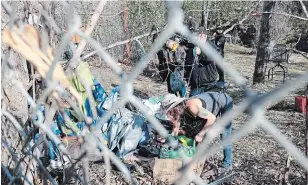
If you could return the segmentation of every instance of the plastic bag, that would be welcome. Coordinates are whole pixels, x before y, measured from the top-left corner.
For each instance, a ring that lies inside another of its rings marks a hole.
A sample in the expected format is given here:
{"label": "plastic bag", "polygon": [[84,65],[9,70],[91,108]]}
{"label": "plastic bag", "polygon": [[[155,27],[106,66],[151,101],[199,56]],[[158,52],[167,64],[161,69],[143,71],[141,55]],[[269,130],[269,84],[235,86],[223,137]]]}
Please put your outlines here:
{"label": "plastic bag", "polygon": [[[191,146],[186,146],[182,144],[179,144],[177,148],[174,149],[170,147],[170,146],[166,144],[162,145],[160,152],[160,158],[163,159],[177,159],[182,158],[181,154],[185,156],[185,157],[189,157],[189,158],[193,157],[196,151],[196,148],[195,141],[193,141],[193,145]],[[179,139],[177,138],[173,137],[176,139]]]}
{"label": "plastic bag", "polygon": [[135,150],[139,144],[140,143],[146,144],[150,137],[148,131],[147,126],[146,128],[146,123],[142,117],[133,113],[132,114],[133,120],[133,124],[128,126],[128,130],[127,131],[121,140],[121,141],[119,144],[119,149],[118,156],[122,158],[123,157],[127,154]]}
{"label": "plastic bag", "polygon": [[147,113],[150,115],[154,115],[159,112],[161,104],[159,103],[156,104],[152,103],[148,100],[142,100],[142,102],[147,108]]}
{"label": "plastic bag", "polygon": [[153,104],[159,104],[164,98],[164,96],[161,96],[157,97],[152,97],[148,99],[149,102]]}
{"label": "plastic bag", "polygon": [[101,108],[101,107],[105,109],[106,110],[112,109],[111,108],[117,101],[119,95],[119,91],[120,87],[118,86],[114,88],[105,100],[104,102],[100,103],[101,104],[97,107]]}

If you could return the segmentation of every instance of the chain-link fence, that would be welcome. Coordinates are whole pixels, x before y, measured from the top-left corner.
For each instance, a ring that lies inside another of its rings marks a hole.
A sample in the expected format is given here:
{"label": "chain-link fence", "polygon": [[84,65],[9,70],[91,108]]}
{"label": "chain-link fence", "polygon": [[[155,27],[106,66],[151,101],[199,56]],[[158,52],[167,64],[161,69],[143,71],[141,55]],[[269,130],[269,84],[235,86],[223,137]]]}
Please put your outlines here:
{"label": "chain-link fence", "polygon": [[[79,34],[86,40],[88,45],[95,49],[104,62],[121,78],[120,91],[120,99],[96,124],[88,127],[89,134],[80,133],[76,140],[80,145],[80,157],[75,161],[71,161],[71,165],[63,171],[63,184],[67,183],[70,177],[74,177],[86,185],[89,178],[89,154],[98,147],[103,150],[95,154],[104,157],[106,172],[106,184],[110,184],[110,161],[116,165],[129,182],[134,183],[131,172],[114,153],[96,139],[101,137],[101,128],[119,108],[123,107],[129,102],[139,110],[163,138],[167,138],[168,132],[157,119],[147,113],[145,108],[140,99],[133,94],[132,81],[140,75],[167,40],[176,31],[200,47],[202,51],[216,62],[235,83],[238,87],[242,88],[247,96],[235,109],[227,113],[210,128],[202,143],[197,147],[197,151],[192,161],[187,162],[182,169],[182,175],[175,184],[186,184],[193,181],[197,184],[205,184],[203,180],[190,170],[191,165],[206,158],[230,142],[237,141],[254,130],[258,126],[268,133],[290,153],[307,172],[308,170],[308,160],[302,152],[278,130],[276,126],[265,117],[265,105],[271,101],[277,101],[306,82],[308,77],[307,72],[300,76],[296,80],[290,81],[261,97],[247,88],[246,79],[230,64],[224,61],[215,49],[207,43],[203,43],[184,26],[184,14],[181,8],[182,2],[167,2],[168,6],[167,16],[168,23],[148,51],[138,62],[130,74],[125,74],[123,70],[103,48],[114,42],[127,39],[126,35],[122,33],[122,25],[119,33],[115,34],[108,30],[117,19],[117,15],[108,19],[102,28],[98,26],[92,38],[79,31],[80,16],[70,8],[66,2],[61,2],[64,11],[75,19],[67,25],[69,30],[60,41],[59,52],[67,45],[69,36],[73,34]],[[6,66],[7,74],[1,85],[9,83],[19,90],[28,101],[31,108],[39,117],[35,120],[33,115],[24,125],[11,114],[2,98],[2,151],[7,153],[7,164],[0,163],[3,175],[9,184],[25,182],[31,183],[38,179],[32,179],[39,176],[44,184],[58,184],[52,174],[49,173],[44,164],[46,160],[42,157],[47,155],[39,152],[48,150],[40,150],[33,141],[34,133],[38,131],[43,135],[42,144],[46,148],[52,140],[61,154],[75,155],[68,152],[66,143],[60,140],[50,128],[50,123],[56,111],[64,112],[62,108],[53,104],[45,108],[45,120],[39,110],[40,103],[44,103],[49,95],[56,97],[55,92],[59,95],[63,96],[66,102],[77,109],[77,105],[69,97],[64,85],[51,78],[54,70],[61,72],[60,68],[56,68],[60,54],[56,52],[56,56],[50,62],[45,73],[45,81],[46,85],[39,100],[33,99],[28,93],[28,89],[24,88],[21,82],[12,78],[16,75],[13,65],[7,59],[8,55],[2,55],[2,66]],[[209,148],[210,143],[225,127],[235,117],[248,110],[251,116],[250,120],[241,127],[233,132],[231,136]],[[15,19],[13,8],[3,1],[2,6],[10,17],[9,27],[13,30],[15,24],[24,25],[24,23]],[[103,33],[114,39],[107,42]],[[82,169],[76,170],[78,162],[82,163]],[[44,51],[43,47],[36,50],[38,52]],[[42,33],[41,40],[46,39]],[[59,157],[64,161],[65,155]],[[42,14],[48,20],[47,14]],[[88,96],[92,97],[91,93],[87,92]],[[70,121],[66,120],[69,128]],[[116,52],[123,53],[123,49]],[[12,142],[12,138],[19,138]],[[91,3],[96,7],[96,2]],[[101,45],[104,41],[106,45]],[[29,125],[32,129],[28,130]],[[85,114],[80,116],[84,118]]]}

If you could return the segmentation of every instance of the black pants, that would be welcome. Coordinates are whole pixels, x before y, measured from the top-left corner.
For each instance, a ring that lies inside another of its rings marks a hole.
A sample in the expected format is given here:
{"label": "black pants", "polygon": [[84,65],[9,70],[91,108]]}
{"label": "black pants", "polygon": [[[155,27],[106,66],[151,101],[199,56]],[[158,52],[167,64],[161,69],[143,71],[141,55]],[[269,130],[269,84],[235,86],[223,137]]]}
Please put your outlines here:
{"label": "black pants", "polygon": [[217,66],[217,70],[219,75],[219,80],[217,81],[221,82],[224,82],[225,81],[224,78],[224,71],[220,68]]}
{"label": "black pants", "polygon": [[[219,79],[218,82],[224,82],[225,81],[224,76],[224,71],[220,68],[217,66],[216,67],[219,75]],[[221,52],[222,57],[224,57],[224,51]]]}

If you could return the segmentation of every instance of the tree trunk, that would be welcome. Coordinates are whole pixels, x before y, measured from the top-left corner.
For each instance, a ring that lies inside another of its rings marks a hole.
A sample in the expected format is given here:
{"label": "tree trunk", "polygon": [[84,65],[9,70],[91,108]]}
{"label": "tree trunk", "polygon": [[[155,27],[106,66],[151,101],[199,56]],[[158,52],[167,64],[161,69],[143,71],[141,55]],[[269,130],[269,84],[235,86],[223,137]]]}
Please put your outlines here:
{"label": "tree trunk", "polygon": [[[265,73],[264,69],[266,57],[266,48],[269,43],[270,35],[269,36],[270,25],[269,20],[270,14],[262,14],[261,22],[260,31],[259,43],[257,49],[257,54],[256,58],[255,67],[253,78],[253,83],[261,83],[263,82],[265,77]],[[274,6],[275,5],[275,1],[264,1],[263,8],[263,12],[270,12]]]}

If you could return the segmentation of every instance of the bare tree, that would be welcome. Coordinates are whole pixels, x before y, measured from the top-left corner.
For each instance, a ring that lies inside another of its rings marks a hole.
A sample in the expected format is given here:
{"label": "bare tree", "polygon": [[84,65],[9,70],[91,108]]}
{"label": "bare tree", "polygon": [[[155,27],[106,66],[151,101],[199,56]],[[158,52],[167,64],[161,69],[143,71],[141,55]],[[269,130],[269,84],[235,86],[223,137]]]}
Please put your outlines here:
{"label": "bare tree", "polygon": [[[265,73],[264,68],[266,53],[266,48],[269,42],[270,36],[270,31],[269,33],[270,28],[270,24],[269,17],[270,19],[270,14],[262,14],[260,31],[259,44],[258,44],[256,60],[255,64],[255,68],[253,78],[253,83],[260,83],[264,81]],[[275,4],[275,1],[264,1],[263,6],[263,12],[270,12],[273,8]]]}
{"label": "bare tree", "polygon": [[206,30],[208,26],[208,19],[209,13],[209,9],[211,2],[212,1],[204,1],[203,4],[203,10],[202,15],[201,26],[205,28],[203,29]]}

